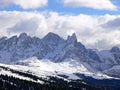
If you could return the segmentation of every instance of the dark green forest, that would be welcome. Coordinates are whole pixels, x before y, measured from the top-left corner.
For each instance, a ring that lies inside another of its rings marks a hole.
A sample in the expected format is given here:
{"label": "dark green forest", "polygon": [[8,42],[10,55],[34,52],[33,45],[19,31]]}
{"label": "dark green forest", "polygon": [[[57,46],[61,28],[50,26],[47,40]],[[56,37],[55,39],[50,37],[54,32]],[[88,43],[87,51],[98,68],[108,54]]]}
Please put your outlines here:
{"label": "dark green forest", "polygon": [[12,77],[5,75],[0,75],[0,90],[116,90],[118,89],[107,87],[101,87],[93,85],[85,84],[84,85],[81,81],[77,80],[79,81],[75,81],[67,82],[61,79],[60,79],[53,77],[55,78],[51,78],[57,82],[50,82],[50,80],[47,81],[45,80],[44,84],[42,84],[35,82],[24,80],[19,79],[14,77]]}

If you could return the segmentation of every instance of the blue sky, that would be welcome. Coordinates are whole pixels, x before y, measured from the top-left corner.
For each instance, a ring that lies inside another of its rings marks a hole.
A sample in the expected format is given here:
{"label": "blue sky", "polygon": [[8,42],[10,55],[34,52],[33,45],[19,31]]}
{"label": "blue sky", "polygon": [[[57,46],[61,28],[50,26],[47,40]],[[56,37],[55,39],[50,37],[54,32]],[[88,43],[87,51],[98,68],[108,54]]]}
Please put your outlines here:
{"label": "blue sky", "polygon": [[0,0],[0,37],[5,36],[10,37],[14,35],[18,35],[21,33],[25,32],[30,35],[32,36],[36,36],[41,38],[45,36],[48,32],[52,32],[56,33],[65,39],[67,38],[67,36],[73,34],[71,33],[76,33],[78,41],[82,42],[86,47],[90,48],[105,49],[109,49],[113,46],[120,46],[120,0]]}
{"label": "blue sky", "polygon": [[120,5],[120,0],[111,0],[112,3],[116,5],[119,9],[117,10],[118,11],[110,10],[99,10],[91,8],[83,7],[78,7],[76,8],[64,6],[63,4],[56,2],[58,1],[53,0],[49,1],[48,6],[48,7],[45,8],[45,10],[49,10],[62,13],[66,13],[81,14],[96,15],[112,14],[120,14],[120,9],[119,11],[120,8],[119,7]]}
{"label": "blue sky", "polygon": [[[96,15],[100,15],[109,14],[116,15],[120,14],[120,0],[111,0],[110,2],[116,6],[118,10],[108,10],[102,9],[100,10],[96,9],[83,6],[81,7],[82,6],[76,7],[70,7],[70,6],[68,7],[63,4],[62,0],[61,1],[59,0],[48,0],[48,1],[47,5],[46,5],[42,7],[41,6],[37,8],[31,8],[25,9],[23,8],[19,5],[17,5],[13,3],[6,6],[0,7],[0,11],[35,11],[35,10],[40,12],[43,11],[52,11],[61,13],[76,14],[81,14]],[[4,0],[0,1],[1,2]]]}

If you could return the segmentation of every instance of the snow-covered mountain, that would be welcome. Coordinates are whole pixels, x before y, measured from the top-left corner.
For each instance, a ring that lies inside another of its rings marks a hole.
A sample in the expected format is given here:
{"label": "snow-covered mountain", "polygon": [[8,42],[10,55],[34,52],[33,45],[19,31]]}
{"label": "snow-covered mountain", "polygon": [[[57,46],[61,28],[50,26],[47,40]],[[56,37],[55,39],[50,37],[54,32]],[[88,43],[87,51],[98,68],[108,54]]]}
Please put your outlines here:
{"label": "snow-covered mountain", "polygon": [[57,35],[53,33],[49,32],[44,38],[40,39],[36,37],[31,37],[29,36],[25,33],[20,34],[20,37],[14,36],[10,38],[2,37],[0,40],[0,59],[2,63],[6,63],[13,62],[18,60],[25,59],[35,56],[39,59],[50,59],[51,61],[58,62],[64,61],[65,59],[70,58],[78,60],[87,61],[88,57],[86,56],[88,56],[86,48],[79,42],[77,42],[77,39],[75,34],[71,35],[73,36],[68,36],[68,38],[69,39],[65,40]]}
{"label": "snow-covered mountain", "polygon": [[[70,73],[66,71],[73,71],[71,75],[74,73],[79,73],[87,75],[93,76],[93,74],[97,76],[101,75],[103,77],[120,77],[118,70],[119,70],[120,64],[120,50],[118,47],[114,47],[110,50],[107,50],[99,51],[91,49],[87,49],[82,43],[78,42],[75,33],[71,36],[68,36],[67,40],[65,40],[56,34],[51,32],[41,39],[36,37],[32,37],[28,36],[26,33],[23,33],[18,36],[14,36],[10,38],[5,37],[1,37],[0,40],[0,62],[6,64],[15,64],[31,66],[36,66],[42,67],[41,61],[42,62],[49,60],[49,63],[48,61],[43,64],[43,65],[47,66],[43,68],[49,67],[47,65],[47,64],[50,65],[51,70],[58,72],[58,71],[63,73],[67,72],[68,75]],[[30,61],[32,57],[36,57],[36,60],[32,59],[34,61]],[[68,69],[64,72],[61,72],[65,70],[60,68],[63,68]],[[54,67],[57,65],[59,67]],[[39,63],[34,63],[34,62],[38,62]],[[60,64],[62,63],[63,65]],[[64,65],[65,65],[67,66],[63,66]],[[73,69],[70,68],[72,67]]]}
{"label": "snow-covered mountain", "polygon": [[[29,90],[27,89],[33,88],[37,90],[49,90],[50,88],[54,88],[56,90],[82,90],[91,88],[91,90],[119,90],[120,88],[120,71],[120,49],[117,47],[113,47],[109,50],[106,50],[100,51],[92,49],[88,49],[80,42],[78,42],[75,33],[67,38],[66,40],[54,33],[49,32],[44,38],[32,37],[30,36],[25,33],[23,33],[18,36],[14,36],[9,38],[5,37],[6,36],[0,38],[0,89],[6,88],[6,89],[10,87],[17,90],[19,86],[19,90],[24,89]],[[48,89],[44,89],[46,86]]]}

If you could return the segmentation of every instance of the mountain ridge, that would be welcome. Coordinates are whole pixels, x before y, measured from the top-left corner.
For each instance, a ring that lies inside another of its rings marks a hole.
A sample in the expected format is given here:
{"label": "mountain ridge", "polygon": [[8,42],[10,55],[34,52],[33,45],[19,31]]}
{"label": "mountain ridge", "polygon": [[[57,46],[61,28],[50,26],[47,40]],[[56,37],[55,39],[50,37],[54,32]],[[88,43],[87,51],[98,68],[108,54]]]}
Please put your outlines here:
{"label": "mountain ridge", "polygon": [[[77,37],[76,37],[75,33],[74,33],[65,40],[63,38],[56,34],[51,32],[50,31],[47,35],[40,39],[41,38],[35,37],[31,37],[25,33],[22,33],[18,36],[14,36],[9,38],[5,37],[0,38],[0,62],[3,63],[8,63],[15,62],[20,60],[24,60],[33,57],[38,57],[36,58],[40,60],[43,59],[48,59],[51,61],[56,63],[63,62],[67,59],[73,59],[77,62],[81,63],[82,62],[86,63],[90,66],[87,66],[88,70],[89,68],[90,67],[99,71],[102,72],[108,73],[110,75],[114,75],[114,73],[113,71],[117,68],[111,68],[114,67],[117,65],[120,65],[120,51],[118,47],[114,47],[110,50],[96,51],[92,49],[87,49],[82,43],[77,41]],[[112,71],[112,73],[110,73],[106,70]]]}

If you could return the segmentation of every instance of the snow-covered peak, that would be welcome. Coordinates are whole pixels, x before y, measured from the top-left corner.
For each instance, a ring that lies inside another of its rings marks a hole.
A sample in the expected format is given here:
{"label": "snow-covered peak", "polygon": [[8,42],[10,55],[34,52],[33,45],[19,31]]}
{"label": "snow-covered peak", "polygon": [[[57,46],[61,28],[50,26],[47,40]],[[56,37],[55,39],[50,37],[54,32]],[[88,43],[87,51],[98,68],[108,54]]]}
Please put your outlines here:
{"label": "snow-covered peak", "polygon": [[[63,61],[68,58],[73,59],[80,61],[95,61],[97,58],[97,61],[100,61],[98,56],[95,52],[91,51],[88,52],[88,51],[82,43],[78,42],[77,43],[77,38],[74,32],[73,35],[70,36],[69,35],[67,40],[65,40],[56,34],[51,32],[44,37],[45,38],[40,39],[36,37],[31,37],[29,36],[25,33],[20,34],[20,37],[14,36],[6,40],[5,42],[1,43],[0,58],[1,60],[6,61],[15,61],[23,59],[26,59],[35,56],[39,58],[40,59],[50,59],[52,61],[59,62]],[[7,54],[7,59],[6,57]],[[4,50],[4,54],[3,52]],[[90,55],[91,54],[93,55]]]}

